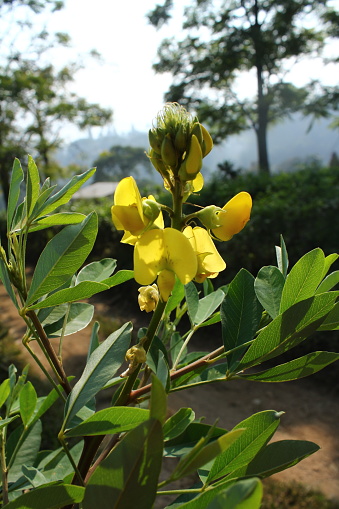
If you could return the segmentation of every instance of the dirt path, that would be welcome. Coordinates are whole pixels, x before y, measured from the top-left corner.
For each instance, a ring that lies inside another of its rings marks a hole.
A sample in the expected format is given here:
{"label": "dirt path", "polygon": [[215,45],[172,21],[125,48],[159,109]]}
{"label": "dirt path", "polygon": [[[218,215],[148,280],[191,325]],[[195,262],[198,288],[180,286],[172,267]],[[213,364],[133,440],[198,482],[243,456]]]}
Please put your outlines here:
{"label": "dirt path", "polygon": [[[281,424],[273,440],[296,439],[313,441],[322,447],[318,452],[294,467],[272,477],[284,481],[298,481],[310,488],[319,490],[330,498],[339,499],[339,436],[338,432],[339,414],[339,404],[337,395],[318,385],[311,378],[298,381],[279,384],[265,384],[241,381],[234,381],[223,384],[214,384],[172,394],[169,400],[170,409],[174,412],[182,406],[194,408],[197,417],[205,417],[207,423],[212,423],[219,418],[218,425],[228,429],[255,412],[268,409],[286,412],[281,419]],[[89,339],[90,327],[65,339],[64,353],[66,373],[80,373],[84,365]],[[7,297],[2,284],[0,284],[0,317],[2,323],[7,327],[17,346],[21,349],[21,338],[25,328],[13,305]],[[32,361],[32,371],[37,375],[39,371]],[[106,311],[104,305],[101,310]]]}

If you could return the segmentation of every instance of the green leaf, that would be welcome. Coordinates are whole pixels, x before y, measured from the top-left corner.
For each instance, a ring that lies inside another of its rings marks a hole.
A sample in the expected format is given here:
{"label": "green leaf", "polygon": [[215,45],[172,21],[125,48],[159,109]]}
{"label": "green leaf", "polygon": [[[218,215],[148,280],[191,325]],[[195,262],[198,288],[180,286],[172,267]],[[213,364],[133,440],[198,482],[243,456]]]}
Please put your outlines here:
{"label": "green leaf", "polygon": [[207,507],[207,509],[260,509],[263,493],[263,487],[259,479],[248,479],[239,481],[222,491],[218,493],[211,503]]}
{"label": "green leaf", "polygon": [[27,215],[28,219],[31,215],[31,214],[38,199],[40,192],[40,178],[38,170],[33,158],[29,154],[28,159],[27,178],[26,193]]}
{"label": "green leaf", "polygon": [[10,393],[10,380],[8,379],[6,379],[1,383],[0,388],[0,408],[3,406],[7,399]]}
{"label": "green leaf", "polygon": [[233,480],[227,480],[227,481],[215,487],[208,490],[204,491],[200,494],[194,493],[185,493],[184,495],[180,495],[174,502],[165,508],[166,509],[206,509],[220,491],[222,491],[236,482]]}
{"label": "green leaf", "polygon": [[84,214],[71,212],[63,212],[65,213],[60,213],[48,216],[42,217],[32,223],[29,229],[29,232],[39,231],[40,230],[45,229],[49,227],[55,226],[70,225],[77,224],[83,221],[86,217]]}
{"label": "green leaf", "polygon": [[206,321],[214,312],[220,305],[223,300],[225,296],[224,292],[219,289],[214,292],[199,300],[197,310],[194,319],[194,324],[199,325]]}
{"label": "green leaf", "polygon": [[[229,286],[228,292],[223,301],[220,312],[221,316],[223,341],[226,351],[230,350],[247,342],[252,340],[257,329],[260,321],[262,310],[261,306],[255,294],[254,287],[254,278],[246,269],[241,269]],[[241,350],[229,355],[227,359],[231,370],[243,352],[243,348]]]}
{"label": "green leaf", "polygon": [[185,290],[184,286],[178,278],[176,278],[175,284],[170,297],[167,302],[164,313],[165,315],[169,315],[181,302],[184,299],[185,295]]}
{"label": "green leaf", "polygon": [[333,306],[337,296],[336,292],[328,292],[330,293],[321,294],[296,303],[282,314],[277,317],[268,325],[262,330],[245,354],[238,368],[240,370],[258,364],[263,361],[274,357],[294,347],[318,329]]}
{"label": "green leaf", "polygon": [[278,382],[289,381],[309,376],[319,371],[339,359],[339,353],[319,351],[313,352],[301,357],[280,365],[265,370],[258,373],[254,373],[241,375],[241,378],[245,378],[251,380],[263,382]]}
{"label": "green leaf", "polygon": [[92,249],[97,232],[97,216],[92,212],[82,223],[65,227],[62,231],[53,237],[48,243],[39,258],[36,266],[31,285],[26,302],[27,306],[31,304],[39,298],[60,287],[80,267]]}
{"label": "green leaf", "polygon": [[326,256],[325,260],[324,271],[322,275],[322,278],[324,278],[328,272],[333,263],[339,258],[339,254],[335,253],[329,254],[331,255]]}
{"label": "green leaf", "polygon": [[129,407],[113,407],[100,410],[77,426],[67,431],[66,436],[69,437],[86,436],[112,434],[124,432],[131,430],[141,423],[149,419],[150,415],[149,411],[145,409]]}
{"label": "green leaf", "polygon": [[165,456],[170,457],[177,457],[186,454],[198,443],[200,439],[204,438],[208,435],[210,439],[219,437],[225,434],[227,430],[213,426],[198,422],[191,422],[180,435],[166,442],[165,447]]}
{"label": "green leaf", "polygon": [[226,381],[226,373],[228,369],[228,363],[222,363],[215,366],[212,366],[207,368],[204,366],[190,372],[188,377],[183,376],[173,381],[173,387],[171,388],[171,392],[184,389],[190,388],[196,386],[202,385],[213,382],[222,381]]}
{"label": "green leaf", "polygon": [[326,292],[332,290],[339,282],[339,271],[335,271],[327,276],[320,284],[315,293],[316,294],[318,294]]}
{"label": "green leaf", "polygon": [[114,332],[102,343],[94,350],[87,363],[83,373],[80,379],[74,387],[67,400],[65,411],[65,418],[63,427],[66,428],[68,424],[81,408],[85,406],[106,383],[112,378],[123,362],[131,339],[132,324],[127,323],[118,330]]}
{"label": "green leaf", "polygon": [[111,288],[118,285],[123,283],[133,278],[135,273],[131,270],[121,270],[112,276],[101,281],[102,284],[108,285],[110,289]]}
{"label": "green leaf", "polygon": [[83,281],[91,281],[100,282],[105,279],[110,277],[114,271],[116,267],[117,263],[114,259],[110,258],[106,258],[99,261],[93,262],[85,266],[78,274],[76,280],[76,285]]}
{"label": "green leaf", "polygon": [[[40,448],[42,427],[41,425],[41,421],[37,421],[28,431],[16,455],[13,463],[9,471],[8,479],[9,483],[17,481],[22,475],[22,465],[31,466],[33,465],[35,461]],[[8,440],[7,446],[9,450],[13,451],[23,430],[22,425],[13,431]],[[8,459],[11,460],[11,454],[8,454]]]}
{"label": "green leaf", "polygon": [[171,475],[171,480],[176,480],[189,474],[194,472],[218,456],[227,452],[234,442],[238,440],[244,431],[244,429],[238,428],[231,431],[225,434],[213,441],[205,445],[204,439],[201,439],[187,455],[182,457]]}
{"label": "green leaf", "polygon": [[295,465],[305,458],[318,451],[321,448],[316,444],[312,442],[299,440],[285,440],[270,443],[258,453],[250,463],[235,473],[238,476],[254,476],[267,477],[291,467]]}
{"label": "green leaf", "polygon": [[189,425],[189,424],[193,422],[195,418],[195,414],[193,410],[189,408],[181,408],[166,421],[163,427],[164,439],[165,441],[170,440],[176,437],[181,435]]}
{"label": "green leaf", "polygon": [[317,330],[319,331],[334,330],[338,330],[339,328],[339,302],[337,302],[333,307],[333,308],[325,318],[324,320],[318,328]]}
{"label": "green leaf", "polygon": [[9,296],[16,307],[18,310],[19,308],[16,297],[11,284],[6,266],[2,259],[0,257],[0,279],[4,285]]}
{"label": "green leaf", "polygon": [[23,424],[26,426],[30,420],[35,410],[37,402],[37,395],[34,387],[29,380],[23,387],[21,391],[19,396],[20,406],[20,413]]}
{"label": "green leaf", "polygon": [[72,302],[85,299],[90,297],[105,290],[109,289],[109,286],[102,283],[93,282],[89,281],[85,281],[73,287],[57,291],[51,295],[33,305],[32,305],[27,308],[30,310],[47,308],[48,307],[58,306],[65,303]]}
{"label": "green leaf", "polygon": [[152,419],[141,424],[128,433],[124,437],[111,452],[106,459],[102,461],[90,478],[87,484],[85,496],[83,502],[83,509],[92,509],[96,507],[103,509],[124,509],[128,508],[149,509],[153,506],[156,495],[157,485],[161,467],[163,450],[162,427],[158,420]]}
{"label": "green leaf", "polygon": [[22,472],[24,476],[29,482],[32,487],[35,488],[45,484],[48,484],[48,481],[44,475],[36,468],[32,466],[27,468],[24,464],[22,467]]}
{"label": "green leaf", "polygon": [[5,506],[6,509],[59,509],[64,506],[81,502],[84,496],[85,488],[78,486],[62,484],[56,485],[44,486],[26,493],[20,496]]}
{"label": "green leaf", "polygon": [[91,333],[90,342],[87,355],[87,361],[88,361],[90,356],[99,345],[99,336],[98,334],[100,326],[99,322],[95,321],[93,325]]}
{"label": "green leaf", "polygon": [[[65,454],[64,450],[60,448],[52,452],[40,460],[37,467],[39,471],[41,471],[48,481],[51,482],[63,480],[70,474],[72,478],[74,474],[74,469],[70,462],[68,456]],[[71,456],[76,464],[79,462],[82,453],[83,447],[83,441],[79,441],[75,446],[70,449]]]}
{"label": "green leaf", "polygon": [[78,302],[70,304],[66,319],[66,325],[65,322],[65,317],[63,317],[55,323],[48,325],[47,324],[44,328],[47,335],[49,338],[58,337],[63,333],[65,336],[73,334],[85,328],[91,321],[93,317],[94,309],[93,305],[81,302]]}
{"label": "green leaf", "polygon": [[7,426],[13,421],[20,416],[16,415],[12,416],[14,417],[5,418],[0,420],[0,430]]}
{"label": "green leaf", "polygon": [[185,292],[187,307],[188,315],[190,320],[193,325],[194,323],[195,318],[199,305],[199,297],[198,292],[194,283],[190,282],[190,283],[186,284],[184,288],[185,288]]}
{"label": "green leaf", "polygon": [[285,242],[284,241],[282,234],[280,237],[280,241],[281,245],[275,247],[276,251],[276,256],[279,270],[280,270],[284,277],[285,279],[287,275],[288,266],[289,264],[288,255]]}
{"label": "green leaf", "polygon": [[275,432],[280,422],[280,414],[273,410],[267,410],[253,415],[236,425],[232,430],[245,429],[233,445],[215,459],[206,482],[210,483],[224,476],[233,472],[242,466],[248,464],[266,444]]}
{"label": "green leaf", "polygon": [[285,283],[285,279],[281,271],[277,267],[271,266],[266,266],[259,271],[254,283],[255,292],[258,299],[262,306],[269,314],[274,319],[279,313],[282,291]]}
{"label": "green leaf", "polygon": [[40,215],[45,215],[53,211],[60,206],[69,202],[69,201],[75,192],[95,173],[95,168],[87,170],[84,174],[74,176],[61,190],[54,195],[49,198],[39,212]]}
{"label": "green leaf", "polygon": [[11,177],[7,209],[7,232],[11,231],[12,223],[13,218],[20,194],[20,186],[24,179],[24,174],[21,165],[20,161],[16,158],[14,161],[13,166]]}
{"label": "green leaf", "polygon": [[165,421],[167,413],[167,396],[163,385],[161,381],[157,377],[153,375],[152,378],[151,394],[150,399],[150,417],[159,420],[162,425]]}
{"label": "green leaf", "polygon": [[291,270],[286,279],[282,294],[280,308],[280,313],[285,311],[294,304],[313,296],[322,279],[325,263],[325,257],[323,252],[320,248],[316,248],[305,255],[297,262]]}
{"label": "green leaf", "polygon": [[[183,345],[184,341],[181,336],[179,332],[174,332],[171,337],[170,346],[169,352],[172,360],[172,365],[175,361]],[[187,347],[185,347],[182,352],[181,355],[180,359],[178,361],[180,365],[180,361],[184,359],[187,353]]]}

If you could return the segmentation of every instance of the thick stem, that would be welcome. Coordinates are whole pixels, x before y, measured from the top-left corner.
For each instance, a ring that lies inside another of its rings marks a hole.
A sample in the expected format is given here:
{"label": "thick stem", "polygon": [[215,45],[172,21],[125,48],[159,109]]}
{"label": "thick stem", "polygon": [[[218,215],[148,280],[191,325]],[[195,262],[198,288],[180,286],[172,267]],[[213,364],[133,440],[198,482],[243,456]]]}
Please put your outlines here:
{"label": "thick stem", "polygon": [[5,430],[3,429],[1,433],[0,440],[0,460],[1,464],[2,480],[2,493],[3,505],[5,505],[9,502],[8,497],[8,469],[6,465],[6,461],[5,444],[4,436]]}
{"label": "thick stem", "polygon": [[39,320],[35,312],[33,311],[27,311],[26,316],[30,318],[37,332],[46,351],[48,356],[52,363],[59,377],[60,383],[68,396],[72,389],[67,379],[67,377],[61,364]]}

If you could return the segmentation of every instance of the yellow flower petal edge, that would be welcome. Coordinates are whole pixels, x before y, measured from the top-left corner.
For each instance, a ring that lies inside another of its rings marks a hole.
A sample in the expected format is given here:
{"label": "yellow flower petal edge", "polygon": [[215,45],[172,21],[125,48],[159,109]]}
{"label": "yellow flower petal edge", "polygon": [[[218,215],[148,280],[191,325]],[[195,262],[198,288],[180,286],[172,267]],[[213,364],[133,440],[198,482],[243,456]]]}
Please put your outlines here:
{"label": "yellow flower petal edge", "polygon": [[249,193],[245,192],[240,192],[229,201],[225,205],[219,215],[221,226],[212,230],[213,235],[220,240],[226,241],[231,239],[236,234],[242,230],[250,218],[252,206],[252,199]]}
{"label": "yellow flower petal edge", "polygon": [[194,278],[197,270],[197,257],[189,241],[184,234],[172,228],[167,228],[163,230],[159,229],[149,230],[141,235],[135,245],[134,254],[134,276],[136,281],[142,285],[148,285],[152,283],[160,272],[165,269],[169,270],[175,273],[183,284],[186,284]]}
{"label": "yellow flower petal edge", "polygon": [[170,296],[174,286],[175,282],[175,275],[173,271],[167,269],[163,269],[159,274],[157,279],[157,283],[159,290],[161,298],[164,302],[167,302]]}
{"label": "yellow flower petal edge", "polygon": [[190,242],[190,243],[196,254],[198,263],[197,272],[195,276],[195,281],[202,283],[207,277],[212,278],[217,276],[220,272],[226,268],[226,264],[225,262],[218,252],[211,238],[208,233],[204,228],[187,226],[183,232]]}
{"label": "yellow flower petal edge", "polygon": [[131,232],[134,235],[141,233],[148,221],[144,216],[142,206],[142,201],[140,193],[136,183],[133,177],[126,177],[120,181],[114,194],[114,204],[111,209],[112,216],[112,220],[117,229]]}

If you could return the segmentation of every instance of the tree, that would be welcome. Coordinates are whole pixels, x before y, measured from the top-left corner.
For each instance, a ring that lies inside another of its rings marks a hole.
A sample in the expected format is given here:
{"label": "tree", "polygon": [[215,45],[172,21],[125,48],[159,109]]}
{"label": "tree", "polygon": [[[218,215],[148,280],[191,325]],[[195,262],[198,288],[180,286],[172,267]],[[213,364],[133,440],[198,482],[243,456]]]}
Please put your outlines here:
{"label": "tree", "polygon": [[[59,133],[67,121],[83,129],[93,126],[105,125],[112,117],[111,110],[102,108],[97,104],[92,104],[70,92],[69,85],[80,66],[71,63],[58,70],[48,62],[48,50],[61,45],[67,45],[69,41],[68,35],[63,33],[50,34],[44,29],[35,34],[29,15],[31,11],[37,14],[50,6],[53,10],[59,9],[63,6],[62,2],[50,0],[41,1],[33,0],[0,1],[0,11],[3,23],[10,14],[17,13],[14,24],[9,23],[6,30],[2,30],[0,61],[0,181],[6,203],[9,187],[9,175],[14,157],[21,157],[26,153],[32,153],[38,161],[45,176],[55,177],[62,175],[62,169],[53,159],[53,154],[63,141]],[[23,31],[26,34],[24,44],[21,39]]]}
{"label": "tree", "polygon": [[[312,113],[322,95],[322,87],[314,80],[312,86],[299,88],[287,81],[286,74],[293,62],[301,57],[319,55],[329,37],[338,37],[337,27],[339,15],[326,0],[226,0],[217,3],[211,0],[195,0],[192,6],[185,8],[183,29],[188,35],[178,43],[172,39],[164,39],[158,50],[158,61],[153,65],[157,73],[170,72],[175,79],[166,95],[166,100],[181,102],[185,106],[195,109],[200,120],[209,124],[216,140],[221,141],[228,136],[249,128],[254,129],[257,141],[259,171],[269,173],[270,169],[267,147],[267,131],[269,124],[276,122],[294,112]],[[245,72],[256,74],[256,88],[251,96],[242,100],[236,92],[237,80]],[[165,5],[156,7],[148,16],[151,23],[158,27],[167,20],[173,1],[167,0]]]}
{"label": "tree", "polygon": [[145,156],[145,151],[142,147],[123,146],[117,145],[112,147],[109,151],[103,152],[93,164],[97,168],[95,176],[95,181],[118,181],[127,176],[132,172],[137,175],[139,169],[142,167],[150,172],[151,166],[146,157]]}

